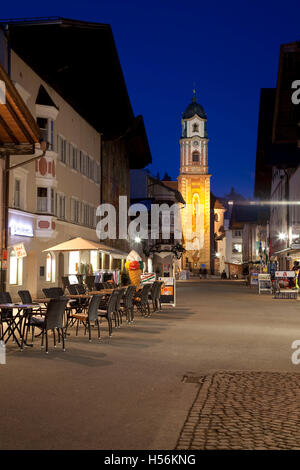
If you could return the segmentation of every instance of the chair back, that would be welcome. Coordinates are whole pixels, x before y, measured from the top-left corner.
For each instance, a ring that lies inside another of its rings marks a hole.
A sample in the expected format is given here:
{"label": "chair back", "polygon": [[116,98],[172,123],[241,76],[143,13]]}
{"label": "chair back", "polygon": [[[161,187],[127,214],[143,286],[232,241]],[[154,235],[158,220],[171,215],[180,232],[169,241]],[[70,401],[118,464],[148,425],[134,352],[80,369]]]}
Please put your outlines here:
{"label": "chair back", "polygon": [[29,291],[27,290],[20,290],[19,289],[18,294],[20,297],[23,304],[31,304],[33,303],[31,295]]}
{"label": "chair back", "polygon": [[152,301],[153,300],[156,298],[157,294],[157,288],[159,285],[159,281],[154,281],[152,285],[150,293]]}
{"label": "chair back", "polygon": [[96,282],[95,281],[94,286],[97,291],[103,290],[104,288],[104,283],[100,282]]}
{"label": "chair back", "polygon": [[119,294],[120,293],[116,290],[114,290],[111,295],[108,302],[107,309],[107,315],[110,316],[112,312],[113,313],[116,312],[116,307]]}
{"label": "chair back", "polygon": [[132,285],[130,285],[129,287],[128,285],[126,292],[124,296],[124,303],[126,308],[132,308],[133,306],[133,299],[136,291],[136,287]]}
{"label": "chair back", "polygon": [[83,284],[80,284],[76,285],[76,287],[78,294],[85,294],[86,292],[86,290]]}
{"label": "chair back", "polygon": [[91,275],[87,275],[85,281],[85,283],[89,290],[93,290],[94,289],[95,277],[96,276]]}
{"label": "chair back", "polygon": [[67,286],[67,290],[68,290],[70,295],[76,295],[78,294],[77,287],[79,285],[73,284],[71,284]]}
{"label": "chair back", "polygon": [[51,299],[49,303],[48,304],[46,313],[45,320],[46,329],[49,330],[57,328],[63,328],[63,318],[65,310],[66,305],[69,299],[65,298],[54,298],[56,299]]}
{"label": "chair back", "polygon": [[57,298],[65,296],[64,295],[64,289],[63,289],[60,287],[55,287],[51,288],[51,294],[53,298]]}
{"label": "chair back", "polygon": [[[0,314],[0,321],[4,321],[7,319],[11,319],[13,314],[13,309],[7,308],[3,309],[1,309]],[[12,303],[12,300],[10,294],[7,292],[0,292],[0,303],[4,303],[2,304],[8,303]]]}
{"label": "chair back", "polygon": [[68,276],[62,276],[61,278],[63,287],[65,290],[67,286],[70,285],[69,279]]}
{"label": "chair back", "polygon": [[126,290],[126,288],[119,288],[115,290],[119,293],[118,294],[116,305],[116,311],[119,311],[120,309],[121,301],[123,297]]}
{"label": "chair back", "polygon": [[94,321],[98,319],[98,311],[102,297],[104,296],[102,295],[93,295],[90,301],[87,313],[89,322],[92,321]]}
{"label": "chair back", "polygon": [[43,288],[42,290],[46,298],[52,298],[51,293],[51,288]]}
{"label": "chair back", "polygon": [[163,281],[158,281],[159,285],[157,287],[157,294],[156,294],[158,299],[160,299],[161,295],[161,289],[164,283]]}
{"label": "chair back", "polygon": [[5,303],[13,303],[12,300],[11,296],[9,292],[3,292],[4,297],[5,301]]}
{"label": "chair back", "polygon": [[143,303],[147,303],[148,301],[148,295],[151,289],[151,284],[145,284],[142,289],[138,294],[138,295],[141,299],[142,304]]}

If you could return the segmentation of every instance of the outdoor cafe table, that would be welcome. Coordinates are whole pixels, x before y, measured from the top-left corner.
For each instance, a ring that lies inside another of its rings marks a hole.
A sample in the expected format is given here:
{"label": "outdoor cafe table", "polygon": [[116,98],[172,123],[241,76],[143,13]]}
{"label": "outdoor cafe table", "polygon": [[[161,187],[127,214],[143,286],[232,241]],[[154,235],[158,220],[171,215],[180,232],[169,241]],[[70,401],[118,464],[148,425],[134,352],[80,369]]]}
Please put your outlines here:
{"label": "outdoor cafe table", "polygon": [[[25,319],[28,314],[27,312],[30,308],[31,311],[36,308],[37,308],[37,304],[29,304],[9,303],[4,304],[0,304],[1,315],[2,313],[2,309],[16,309],[17,313],[10,318],[6,329],[3,333],[0,339],[6,343],[12,335],[21,350],[23,350],[23,345],[29,346],[33,347],[33,344],[30,344],[25,341]],[[41,312],[31,312],[37,315],[41,315]],[[19,339],[16,335],[16,331],[19,333]],[[22,324],[24,320],[24,325]]]}

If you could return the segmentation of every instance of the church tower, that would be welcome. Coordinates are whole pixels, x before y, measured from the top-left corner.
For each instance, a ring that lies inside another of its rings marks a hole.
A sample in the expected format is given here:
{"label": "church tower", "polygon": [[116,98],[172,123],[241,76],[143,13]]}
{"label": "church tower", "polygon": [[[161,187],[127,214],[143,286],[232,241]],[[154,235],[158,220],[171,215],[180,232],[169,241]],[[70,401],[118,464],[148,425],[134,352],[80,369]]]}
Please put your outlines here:
{"label": "church tower", "polygon": [[197,272],[201,267],[210,270],[210,245],[211,239],[210,228],[211,224],[210,215],[210,180],[211,176],[208,172],[208,153],[207,118],[203,107],[197,103],[196,94],[194,89],[192,101],[188,106],[182,116],[182,134],[180,140],[180,174],[178,178],[178,188],[184,198],[186,205],[182,212],[182,228],[184,244],[186,251],[183,256],[183,269],[191,269]]}

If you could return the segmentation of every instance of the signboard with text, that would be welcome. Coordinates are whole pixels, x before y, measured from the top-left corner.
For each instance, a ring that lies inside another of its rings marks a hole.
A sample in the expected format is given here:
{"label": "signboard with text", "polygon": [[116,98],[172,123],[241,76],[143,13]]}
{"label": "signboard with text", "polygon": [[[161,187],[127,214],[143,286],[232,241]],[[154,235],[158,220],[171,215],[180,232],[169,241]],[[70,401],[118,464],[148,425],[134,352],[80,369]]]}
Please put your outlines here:
{"label": "signboard with text", "polygon": [[295,271],[276,271],[275,273],[275,277],[278,278],[286,278],[291,277],[291,278],[295,277]]}
{"label": "signboard with text", "polygon": [[23,243],[19,243],[21,244],[15,245],[13,247],[16,254],[16,258],[18,259],[19,258],[26,257],[27,255],[25,248]]}
{"label": "signboard with text", "polygon": [[160,299],[162,304],[167,304],[171,305],[175,307],[176,303],[176,296],[175,287],[176,283],[175,282],[175,278],[171,277],[161,277],[158,279],[164,282],[163,288],[162,286],[161,291],[161,297]]}

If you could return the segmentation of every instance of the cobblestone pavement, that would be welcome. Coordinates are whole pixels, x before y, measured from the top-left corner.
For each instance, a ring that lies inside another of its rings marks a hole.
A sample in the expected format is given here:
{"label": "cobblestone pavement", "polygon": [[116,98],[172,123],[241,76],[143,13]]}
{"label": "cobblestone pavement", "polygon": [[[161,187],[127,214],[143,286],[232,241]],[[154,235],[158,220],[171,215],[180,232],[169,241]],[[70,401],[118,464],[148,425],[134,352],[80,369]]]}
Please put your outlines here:
{"label": "cobblestone pavement", "polygon": [[217,372],[216,374],[199,377],[199,390],[180,435],[176,449],[286,449],[300,449],[300,374],[269,372]]}

